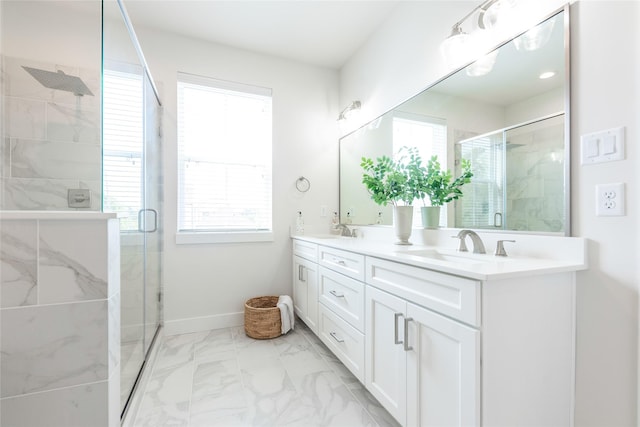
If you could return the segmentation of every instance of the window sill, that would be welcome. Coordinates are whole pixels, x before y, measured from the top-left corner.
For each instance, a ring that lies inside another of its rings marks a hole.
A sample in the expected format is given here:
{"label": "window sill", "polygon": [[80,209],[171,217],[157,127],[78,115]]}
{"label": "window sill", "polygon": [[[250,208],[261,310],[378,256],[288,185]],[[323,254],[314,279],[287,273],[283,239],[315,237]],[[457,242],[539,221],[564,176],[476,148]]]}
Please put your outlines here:
{"label": "window sill", "polygon": [[271,242],[274,240],[272,231],[257,232],[253,231],[251,232],[178,232],[176,235],[176,244],[207,244],[230,243]]}

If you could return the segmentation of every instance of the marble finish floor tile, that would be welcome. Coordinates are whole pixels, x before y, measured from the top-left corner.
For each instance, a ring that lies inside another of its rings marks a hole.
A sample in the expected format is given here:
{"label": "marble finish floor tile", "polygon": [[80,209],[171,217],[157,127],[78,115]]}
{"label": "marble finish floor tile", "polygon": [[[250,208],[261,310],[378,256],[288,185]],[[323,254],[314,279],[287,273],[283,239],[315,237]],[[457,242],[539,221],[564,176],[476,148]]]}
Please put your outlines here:
{"label": "marble finish floor tile", "polygon": [[297,321],[295,330],[273,340],[255,340],[246,336],[243,327],[239,327],[166,337],[159,345],[158,354],[146,387],[138,391],[142,396],[141,405],[134,422],[134,427],[155,426],[212,427],[216,426],[321,427],[398,427],[397,423],[364,388],[303,322]]}

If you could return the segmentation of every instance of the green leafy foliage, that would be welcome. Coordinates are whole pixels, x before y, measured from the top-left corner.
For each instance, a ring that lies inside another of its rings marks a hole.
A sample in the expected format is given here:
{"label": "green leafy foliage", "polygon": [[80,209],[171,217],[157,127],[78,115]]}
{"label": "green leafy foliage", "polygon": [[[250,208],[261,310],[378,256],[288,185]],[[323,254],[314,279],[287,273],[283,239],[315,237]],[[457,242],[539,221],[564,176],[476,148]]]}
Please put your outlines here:
{"label": "green leafy foliage", "polygon": [[408,177],[399,164],[387,156],[383,156],[376,159],[375,163],[371,158],[361,158],[361,166],[365,172],[363,175],[362,181],[370,193],[375,203],[385,206],[391,202],[395,207],[400,200],[410,205],[412,199],[407,203],[406,189],[408,181]]}
{"label": "green leafy foliage", "polygon": [[470,182],[472,176],[471,167],[469,160],[462,159],[462,175],[454,179],[450,171],[442,171],[436,155],[431,157],[425,167],[416,147],[402,147],[398,153],[396,161],[387,156],[378,157],[375,162],[369,158],[362,157],[360,165],[363,169],[362,182],[366,187],[375,203],[385,206],[390,203],[396,206],[401,202],[406,205],[411,205],[416,198],[425,202],[428,197],[432,206],[441,206],[462,196],[461,186]]}
{"label": "green leafy foliage", "polygon": [[436,156],[432,156],[427,163],[424,173],[424,179],[421,183],[419,192],[423,195],[421,199],[429,198],[432,206],[442,206],[446,203],[459,199],[463,194],[460,188],[465,184],[470,182],[473,175],[471,168],[470,160],[464,159],[461,160],[462,175],[454,179],[450,170],[442,170],[439,162]]}

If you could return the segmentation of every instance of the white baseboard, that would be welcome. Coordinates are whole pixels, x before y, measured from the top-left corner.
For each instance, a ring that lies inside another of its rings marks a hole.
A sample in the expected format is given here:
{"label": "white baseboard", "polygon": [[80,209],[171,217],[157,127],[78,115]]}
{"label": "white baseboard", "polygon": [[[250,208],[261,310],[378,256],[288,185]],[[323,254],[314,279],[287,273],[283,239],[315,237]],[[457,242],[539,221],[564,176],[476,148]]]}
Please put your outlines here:
{"label": "white baseboard", "polygon": [[242,326],[244,323],[244,312],[236,312],[217,315],[206,316],[175,320],[164,320],[164,335],[173,335],[205,331],[215,329],[220,329],[229,327]]}

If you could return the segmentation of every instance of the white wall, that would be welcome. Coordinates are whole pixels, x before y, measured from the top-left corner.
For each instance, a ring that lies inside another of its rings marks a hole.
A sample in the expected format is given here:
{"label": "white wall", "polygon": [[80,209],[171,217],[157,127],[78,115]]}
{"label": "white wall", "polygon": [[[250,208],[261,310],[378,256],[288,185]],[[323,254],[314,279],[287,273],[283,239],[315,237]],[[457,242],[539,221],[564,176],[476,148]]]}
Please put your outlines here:
{"label": "white wall", "polygon": [[[589,238],[590,269],[579,274],[577,280],[577,329],[576,426],[636,426],[638,317],[638,208],[635,196],[640,190],[635,170],[640,160],[636,145],[639,129],[637,117],[639,109],[638,66],[640,3],[631,1],[607,1],[592,0],[575,3],[571,8],[572,30],[572,209],[573,235]],[[440,2],[438,14],[431,14],[435,2],[409,2],[401,4],[380,30],[340,72],[340,106],[358,98],[363,104],[362,123],[373,119],[443,76],[445,68],[437,49],[439,43],[448,33],[451,25],[474,7],[478,2]],[[583,134],[616,126],[626,126],[627,147],[626,161],[581,167],[579,163],[579,137]],[[597,183],[626,182],[627,208],[625,217],[595,217],[594,187]],[[548,1],[548,13],[563,5],[563,1]]]}
{"label": "white wall", "polygon": [[[638,78],[640,71],[637,54],[640,49],[640,34],[637,25],[640,20],[640,3],[627,1],[579,1],[572,9],[572,110],[572,156],[573,164],[572,181],[573,233],[590,239],[590,271],[578,274],[577,401],[576,425],[585,426],[603,426],[636,425],[638,304],[638,202],[639,187],[637,170],[640,160],[637,142],[640,135],[638,116],[640,110]],[[626,126],[626,161],[581,167],[579,163],[579,135],[618,126]],[[625,217],[595,217],[595,184],[626,182],[627,206]]]}
{"label": "white wall", "polygon": [[[330,216],[320,218],[320,205],[326,205],[328,212],[337,211],[338,199],[338,129],[336,119],[338,112],[338,71],[310,66],[174,35],[136,27],[139,39],[154,78],[160,89],[164,110],[165,201],[164,316],[167,333],[242,324],[243,302],[252,296],[292,294],[290,227],[298,210],[303,211],[306,229],[328,232]],[[274,242],[265,243],[175,245],[177,200],[176,119],[176,75],[178,71],[265,87],[273,88],[273,209]],[[311,184],[310,190],[302,195],[295,188],[295,180],[301,176],[307,177]]]}

